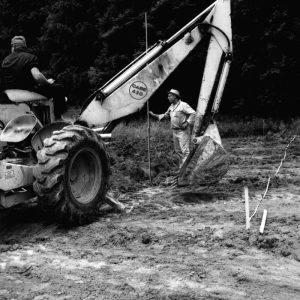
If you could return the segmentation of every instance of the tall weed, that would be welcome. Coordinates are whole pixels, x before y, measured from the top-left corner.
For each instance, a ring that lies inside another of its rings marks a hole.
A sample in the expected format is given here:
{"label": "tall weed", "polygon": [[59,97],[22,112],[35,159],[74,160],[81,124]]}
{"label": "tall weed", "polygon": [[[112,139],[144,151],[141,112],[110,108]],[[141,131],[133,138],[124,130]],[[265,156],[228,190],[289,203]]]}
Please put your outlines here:
{"label": "tall weed", "polygon": [[[138,121],[134,121],[126,123],[128,124],[123,123],[119,124],[114,131],[114,136],[120,136],[118,135],[124,136],[124,135],[133,137],[137,139],[146,139],[148,134],[148,125],[146,121],[142,120]],[[171,136],[172,133],[171,130],[169,123],[164,121],[160,122],[156,121],[158,122],[150,122],[150,134],[151,136],[156,138],[157,139],[164,138],[167,136]]]}
{"label": "tall weed", "polygon": [[[270,118],[257,118],[237,119],[232,117],[228,118],[224,117],[216,121],[221,137],[237,137],[258,136],[284,132],[291,135],[300,135],[300,119],[293,119],[289,121],[278,120],[274,120]],[[147,123],[144,119],[139,121],[133,121],[126,124],[122,123],[115,129],[114,136],[122,135],[126,135],[129,137],[133,137],[137,139],[147,139]],[[159,121],[150,121],[150,131],[151,137],[160,140],[171,136],[172,132],[168,121],[157,122]]]}

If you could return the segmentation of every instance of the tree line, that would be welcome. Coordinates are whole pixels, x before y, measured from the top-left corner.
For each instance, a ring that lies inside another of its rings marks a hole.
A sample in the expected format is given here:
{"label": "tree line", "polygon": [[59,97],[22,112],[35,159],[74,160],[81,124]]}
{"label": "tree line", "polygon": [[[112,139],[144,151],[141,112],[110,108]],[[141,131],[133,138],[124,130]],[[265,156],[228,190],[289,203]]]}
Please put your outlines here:
{"label": "tree line", "polygon": [[[136,0],[55,0],[51,1],[41,0],[0,0],[0,57],[1,61],[10,51],[10,39],[16,35],[25,35],[28,45],[39,58],[41,70],[48,76],[54,78],[66,86],[71,103],[80,105],[95,89],[103,84],[146,49],[144,16],[147,12],[148,45],[152,45],[159,40],[167,39],[213,2],[206,0],[150,0],[146,1]],[[288,118],[299,115],[297,104],[299,97],[296,91],[299,80],[299,63],[300,19],[297,12],[296,1],[266,0],[233,0],[232,4],[233,60],[222,103],[220,113],[241,116],[248,115],[281,117]],[[200,86],[200,70],[205,54],[201,47],[181,65],[154,96],[149,107],[160,112],[167,107],[166,98],[166,89],[175,88],[181,90],[185,99],[195,107]]]}

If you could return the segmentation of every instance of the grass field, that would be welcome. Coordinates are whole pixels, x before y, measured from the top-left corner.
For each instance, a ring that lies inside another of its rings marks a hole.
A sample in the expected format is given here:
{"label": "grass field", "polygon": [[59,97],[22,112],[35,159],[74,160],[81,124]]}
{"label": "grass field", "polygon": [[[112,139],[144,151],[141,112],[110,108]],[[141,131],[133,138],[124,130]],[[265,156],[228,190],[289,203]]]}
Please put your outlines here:
{"label": "grass field", "polygon": [[[222,117],[217,123],[221,137],[243,137],[257,135],[268,135],[288,132],[291,135],[300,134],[300,118],[292,119],[288,121],[259,118],[247,118],[243,120],[232,117]],[[132,136],[136,138],[144,138],[147,134],[147,122],[142,120],[138,121],[132,121],[125,124],[125,122],[121,123],[114,131],[114,136],[123,135]],[[158,138],[163,135],[169,134],[171,133],[170,126],[168,121],[157,122],[150,120],[151,128],[151,135]]]}

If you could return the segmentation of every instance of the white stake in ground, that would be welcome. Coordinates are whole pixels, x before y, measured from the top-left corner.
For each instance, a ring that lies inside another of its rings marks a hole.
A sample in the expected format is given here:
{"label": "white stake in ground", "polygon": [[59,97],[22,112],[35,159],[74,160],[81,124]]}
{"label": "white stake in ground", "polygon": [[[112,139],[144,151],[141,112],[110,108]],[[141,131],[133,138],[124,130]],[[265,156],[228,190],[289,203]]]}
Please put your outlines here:
{"label": "white stake in ground", "polygon": [[248,188],[246,185],[244,188],[245,201],[245,205],[246,219],[246,229],[249,229],[250,227],[249,209],[249,201]]}
{"label": "white stake in ground", "polygon": [[260,228],[260,233],[263,233],[264,232],[265,222],[266,224],[267,211],[268,210],[264,209],[263,215]]}

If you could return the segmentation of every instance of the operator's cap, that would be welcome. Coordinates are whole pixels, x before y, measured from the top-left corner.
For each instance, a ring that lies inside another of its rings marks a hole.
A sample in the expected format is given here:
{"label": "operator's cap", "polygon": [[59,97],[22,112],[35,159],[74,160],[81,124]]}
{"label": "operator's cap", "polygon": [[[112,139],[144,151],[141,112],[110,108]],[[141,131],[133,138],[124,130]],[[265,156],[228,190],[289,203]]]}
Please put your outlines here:
{"label": "operator's cap", "polygon": [[178,90],[172,89],[167,93],[169,94],[173,94],[177,96],[178,98],[182,97],[180,95],[180,92]]}
{"label": "operator's cap", "polygon": [[26,48],[26,40],[24,36],[16,36],[12,38],[11,42],[11,46],[25,46]]}

